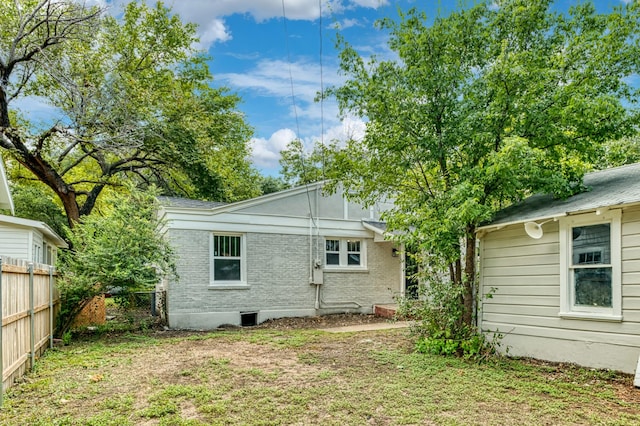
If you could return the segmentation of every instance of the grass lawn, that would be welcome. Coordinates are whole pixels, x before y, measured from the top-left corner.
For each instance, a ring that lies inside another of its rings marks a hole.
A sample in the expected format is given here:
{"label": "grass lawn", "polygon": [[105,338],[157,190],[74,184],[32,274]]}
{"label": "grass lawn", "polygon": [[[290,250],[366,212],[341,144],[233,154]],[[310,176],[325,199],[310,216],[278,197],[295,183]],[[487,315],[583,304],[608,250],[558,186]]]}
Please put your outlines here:
{"label": "grass lawn", "polygon": [[476,424],[497,425],[640,424],[640,390],[633,389],[631,376],[571,367],[504,359],[478,364],[459,359],[424,355],[412,353],[406,329],[338,334],[309,330],[241,329],[232,331],[180,335],[152,332],[81,341],[48,352],[37,364],[36,370],[6,394],[0,417],[1,425],[288,425],[320,425]]}

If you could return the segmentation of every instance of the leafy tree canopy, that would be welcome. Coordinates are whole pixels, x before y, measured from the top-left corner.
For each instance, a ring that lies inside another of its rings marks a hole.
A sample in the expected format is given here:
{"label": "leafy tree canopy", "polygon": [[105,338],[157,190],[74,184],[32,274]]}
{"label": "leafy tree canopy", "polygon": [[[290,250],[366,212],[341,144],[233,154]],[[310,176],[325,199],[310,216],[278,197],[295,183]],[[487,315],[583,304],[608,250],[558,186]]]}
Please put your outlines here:
{"label": "leafy tree canopy", "polygon": [[330,89],[344,113],[353,113],[368,120],[364,140],[351,142],[335,157],[333,174],[359,199],[370,203],[381,197],[395,197],[395,209],[385,216],[390,228],[404,231],[404,241],[436,255],[447,265],[451,282],[464,287],[464,323],[471,324],[475,278],[475,229],[498,209],[537,191],[551,192],[562,198],[580,190],[582,174],[599,161],[602,142],[635,134],[638,122],[637,89],[630,84],[640,65],[639,38],[640,5],[634,1],[607,14],[598,14],[593,4],[585,2],[572,7],[567,15],[550,11],[551,1],[500,0],[478,4],[430,21],[416,9],[401,14],[399,22],[386,18],[377,23],[380,29],[389,32],[389,47],[395,55],[394,59],[361,56],[345,39],[339,39],[341,69],[347,78],[343,86]]}
{"label": "leafy tree canopy", "polygon": [[[213,88],[205,57],[192,48],[196,41],[194,24],[184,24],[161,3],[152,8],[137,2],[128,3],[121,20],[103,14],[98,8],[87,8],[74,0],[0,0],[0,145],[29,171],[27,178],[34,177],[46,184],[60,198],[71,227],[82,216],[90,213],[105,187],[132,180],[143,186],[155,184],[167,191],[194,197],[231,201],[260,194],[255,172],[247,161],[249,150],[247,143],[252,131],[236,108],[240,99],[223,88]],[[27,109],[11,109],[11,105],[20,99],[41,101],[50,105],[51,117],[44,123],[36,122]]]}
{"label": "leafy tree canopy", "polygon": [[61,334],[67,329],[77,314],[93,296],[107,292],[116,288],[122,293],[153,289],[158,281],[169,274],[175,273],[174,254],[167,240],[157,230],[162,226],[156,215],[156,192],[152,189],[143,193],[132,187],[118,193],[113,191],[105,194],[105,198],[97,212],[83,218],[70,232],[72,250],[63,252],[59,268],[61,276],[59,283],[62,301],[61,320],[59,324]]}
{"label": "leafy tree canopy", "polygon": [[307,152],[301,140],[297,139],[290,142],[285,149],[280,152],[281,158],[279,161],[281,168],[280,173],[286,183],[289,187],[304,185],[326,179],[327,175],[328,164],[331,163],[334,153],[340,149],[337,143],[326,146],[319,142],[315,143],[311,151]]}

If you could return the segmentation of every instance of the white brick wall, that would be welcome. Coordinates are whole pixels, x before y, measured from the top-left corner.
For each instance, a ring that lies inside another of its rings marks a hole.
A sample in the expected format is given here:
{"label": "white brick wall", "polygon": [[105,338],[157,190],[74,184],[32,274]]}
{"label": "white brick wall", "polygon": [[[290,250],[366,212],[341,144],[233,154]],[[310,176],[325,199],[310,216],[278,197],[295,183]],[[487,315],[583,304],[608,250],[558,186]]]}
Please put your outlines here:
{"label": "white brick wall", "polygon": [[[210,289],[210,232],[198,230],[182,230],[170,229],[167,235],[179,255],[178,264],[179,281],[169,283],[167,306],[170,327],[212,329],[224,323],[240,324],[240,312],[258,312],[258,322],[274,317],[312,315],[326,312],[351,311],[345,308],[315,310],[315,286],[309,283],[309,236],[259,233],[246,234],[246,252],[247,289]],[[391,243],[377,243],[367,240],[368,272],[324,272],[324,284],[321,288],[322,299],[327,302],[340,302],[344,307],[346,302],[356,302],[362,306],[361,312],[371,312],[372,304],[393,303],[392,296],[400,290],[400,258],[391,257]]]}

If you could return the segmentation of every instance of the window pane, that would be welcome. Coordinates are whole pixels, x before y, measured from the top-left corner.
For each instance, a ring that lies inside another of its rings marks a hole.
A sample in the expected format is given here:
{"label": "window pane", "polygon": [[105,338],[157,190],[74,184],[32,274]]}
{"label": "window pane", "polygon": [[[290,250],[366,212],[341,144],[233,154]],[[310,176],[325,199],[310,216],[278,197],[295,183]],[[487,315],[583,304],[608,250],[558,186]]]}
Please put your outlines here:
{"label": "window pane", "polygon": [[348,265],[360,265],[360,254],[358,253],[350,253],[348,256]]}
{"label": "window pane", "polygon": [[339,240],[326,240],[326,251],[329,252],[338,252],[339,250]]}
{"label": "window pane", "polygon": [[610,224],[600,224],[590,226],[574,227],[572,230],[573,241],[572,246],[572,261],[574,265],[595,264],[611,264],[610,237]]}
{"label": "window pane", "polygon": [[360,241],[348,241],[347,244],[347,248],[348,252],[360,252]]}
{"label": "window pane", "polygon": [[337,253],[326,253],[326,264],[329,265],[339,265],[339,254]]}
{"label": "window pane", "polygon": [[214,259],[214,280],[219,281],[241,281],[240,266],[240,259]]}
{"label": "window pane", "polygon": [[601,307],[612,307],[612,291],[611,268],[582,268],[574,270],[575,305]]}
{"label": "window pane", "polygon": [[214,256],[225,257],[240,257],[241,255],[240,244],[241,236],[226,236],[214,235]]}

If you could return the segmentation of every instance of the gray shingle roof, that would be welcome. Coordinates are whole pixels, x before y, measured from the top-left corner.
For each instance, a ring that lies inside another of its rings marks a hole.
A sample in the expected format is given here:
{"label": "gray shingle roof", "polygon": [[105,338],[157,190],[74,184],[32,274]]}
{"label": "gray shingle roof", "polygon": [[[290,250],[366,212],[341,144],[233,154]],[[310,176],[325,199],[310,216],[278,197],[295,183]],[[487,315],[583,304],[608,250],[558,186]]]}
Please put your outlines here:
{"label": "gray shingle roof", "polygon": [[363,222],[369,225],[374,228],[378,229],[381,233],[385,233],[387,226],[385,222],[369,220],[363,220]]}
{"label": "gray shingle roof", "polygon": [[509,207],[499,212],[491,223],[493,225],[552,217],[573,212],[585,211],[605,207],[640,202],[640,163],[613,168],[586,174],[583,181],[588,190],[565,199],[554,199],[553,196],[540,194],[529,197],[522,202]]}
{"label": "gray shingle roof", "polygon": [[198,209],[210,209],[228,204],[223,202],[208,201],[194,200],[185,198],[175,197],[161,196],[157,197],[161,205],[169,207],[191,208]]}

